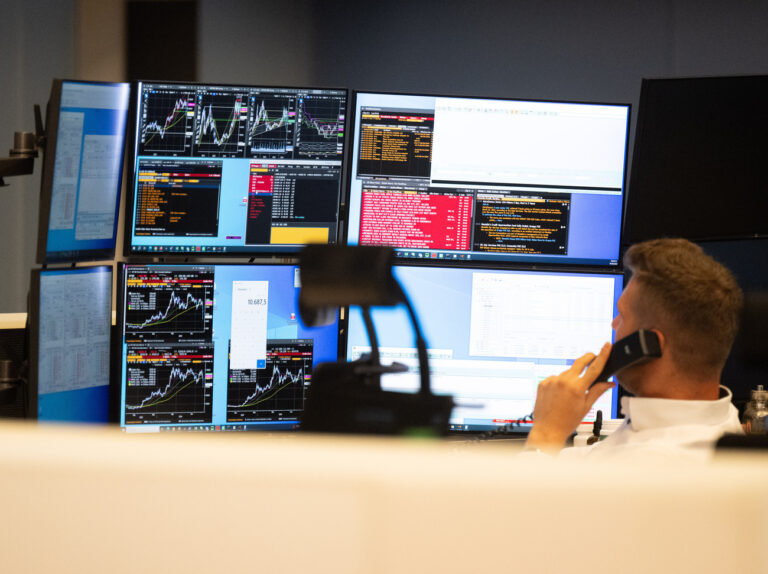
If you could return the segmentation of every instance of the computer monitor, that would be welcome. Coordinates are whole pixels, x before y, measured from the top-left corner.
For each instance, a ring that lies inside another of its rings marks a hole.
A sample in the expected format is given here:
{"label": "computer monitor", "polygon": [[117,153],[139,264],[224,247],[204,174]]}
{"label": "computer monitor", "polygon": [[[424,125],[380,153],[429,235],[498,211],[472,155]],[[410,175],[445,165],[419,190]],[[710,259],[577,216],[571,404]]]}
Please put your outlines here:
{"label": "computer monitor", "polygon": [[115,251],[129,100],[129,85],[124,83],[91,82],[54,79],[48,104],[39,213],[37,263],[89,261],[113,259]]}
{"label": "computer monitor", "polygon": [[[598,352],[605,342],[613,340],[612,322],[623,283],[623,276],[617,272],[569,272],[447,267],[395,266],[394,273],[408,295],[419,318],[427,342],[433,392],[453,395],[456,404],[451,417],[451,429],[455,431],[489,431],[509,423],[519,423],[532,412],[538,383],[544,378],[561,372],[578,357],[588,352]],[[415,391],[419,388],[417,355],[405,308],[373,308],[372,314],[383,364],[395,361],[406,364],[411,370],[407,373],[383,375],[381,384],[386,390]],[[346,346],[347,359],[354,360],[371,349],[359,308],[351,308]],[[617,417],[617,389],[602,395],[584,420],[593,421],[598,409],[606,419]]]}
{"label": "computer monitor", "polygon": [[329,89],[138,82],[132,87],[132,140],[130,144],[130,180],[127,206],[126,254],[205,253],[237,255],[295,253],[306,243],[333,243],[337,241],[342,184],[347,100],[346,89]]}
{"label": "computer monitor", "polygon": [[130,432],[151,432],[181,430],[272,430],[297,428],[314,364],[338,359],[339,323],[319,328],[306,328],[300,320],[297,306],[300,283],[299,270],[296,265],[160,264],[126,264],[121,267],[118,317],[122,348],[118,390],[120,427]]}
{"label": "computer monitor", "polygon": [[764,105],[768,98],[768,75],[759,76],[643,79],[641,90],[626,216],[624,239],[628,244],[659,237],[678,237],[706,241],[768,237],[768,180],[765,169],[765,159],[768,155],[768,113]]}
{"label": "computer monitor", "polygon": [[28,410],[29,416],[40,421],[86,423],[107,423],[109,419],[110,341],[112,321],[112,266],[32,270],[29,321],[30,347]]}
{"label": "computer monitor", "polygon": [[399,257],[414,259],[493,262],[558,263],[618,266],[630,105],[451,97],[359,92],[355,93],[347,240],[349,244],[386,244],[396,247]]}

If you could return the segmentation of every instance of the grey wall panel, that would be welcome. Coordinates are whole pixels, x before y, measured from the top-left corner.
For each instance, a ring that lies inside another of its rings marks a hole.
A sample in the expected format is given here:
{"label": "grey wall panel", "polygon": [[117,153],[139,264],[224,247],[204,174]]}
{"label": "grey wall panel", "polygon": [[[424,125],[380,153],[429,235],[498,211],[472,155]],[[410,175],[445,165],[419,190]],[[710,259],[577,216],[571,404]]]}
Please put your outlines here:
{"label": "grey wall panel", "polygon": [[[75,0],[2,0],[0,23],[0,108],[0,153],[4,158],[13,145],[13,131],[34,131],[33,104],[39,103],[44,111],[53,77],[71,77],[74,73],[74,13]],[[34,174],[6,179],[10,187],[0,188],[0,286],[0,312],[25,312],[30,270],[33,266],[36,246],[41,165],[40,157],[36,162]]]}

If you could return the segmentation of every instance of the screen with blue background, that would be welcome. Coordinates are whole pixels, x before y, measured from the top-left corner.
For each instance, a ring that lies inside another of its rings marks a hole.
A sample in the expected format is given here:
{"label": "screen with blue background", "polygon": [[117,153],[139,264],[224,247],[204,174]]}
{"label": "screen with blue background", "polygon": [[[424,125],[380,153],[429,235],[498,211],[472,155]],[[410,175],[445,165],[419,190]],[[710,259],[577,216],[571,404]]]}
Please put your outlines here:
{"label": "screen with blue background", "polygon": [[297,265],[158,265],[125,265],[122,274],[120,322],[122,337],[120,424],[129,431],[293,429],[297,427],[314,364],[337,360],[339,324],[309,329],[300,320],[297,306],[300,283]]}
{"label": "screen with blue background", "polygon": [[58,129],[49,142],[54,148],[53,173],[50,182],[50,200],[44,261],[96,259],[110,259],[115,248],[129,100],[129,85],[62,81],[60,100],[51,102],[51,106],[58,106]]}
{"label": "screen with blue background", "polygon": [[[586,352],[598,352],[606,341],[613,342],[612,320],[616,313],[616,303],[622,290],[623,276],[617,273],[567,273],[468,268],[396,266],[395,276],[404,288],[419,318],[429,351],[433,391],[453,395],[457,404],[452,414],[451,429],[459,431],[487,430],[521,419],[532,412],[538,382],[561,371]],[[400,362],[410,367],[409,373],[383,376],[381,385],[390,390],[416,391],[419,384],[415,341],[405,309],[401,306],[394,308],[373,308],[372,315],[378,338],[383,363]],[[347,359],[355,359],[371,350],[359,308],[351,308],[349,317]],[[607,419],[617,417],[617,390],[613,390],[602,396],[584,421],[592,420],[600,408]]]}
{"label": "screen with blue background", "polygon": [[584,264],[618,266],[630,109],[629,105],[449,97],[357,92],[355,96],[347,240],[349,244],[382,244],[396,247],[399,258],[430,260]]}
{"label": "screen with blue background", "polygon": [[36,356],[37,417],[39,421],[92,423],[107,423],[109,414],[110,337],[112,313],[112,267],[95,267],[61,270],[39,270],[39,301],[36,330],[38,334]]}

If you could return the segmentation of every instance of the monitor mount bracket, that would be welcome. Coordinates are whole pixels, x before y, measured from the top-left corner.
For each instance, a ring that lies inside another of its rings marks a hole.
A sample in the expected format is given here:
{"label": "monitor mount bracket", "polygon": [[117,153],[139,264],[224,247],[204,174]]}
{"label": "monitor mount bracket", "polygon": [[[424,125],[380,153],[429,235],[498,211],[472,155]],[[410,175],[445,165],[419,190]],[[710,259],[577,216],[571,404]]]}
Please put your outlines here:
{"label": "monitor mount bracket", "polygon": [[14,132],[14,146],[9,153],[9,157],[0,158],[0,187],[6,186],[4,178],[10,176],[27,175],[33,173],[34,163],[35,159],[38,155],[38,148],[44,148],[46,138],[41,115],[40,106],[36,104],[34,107],[35,115],[35,133],[29,132]]}

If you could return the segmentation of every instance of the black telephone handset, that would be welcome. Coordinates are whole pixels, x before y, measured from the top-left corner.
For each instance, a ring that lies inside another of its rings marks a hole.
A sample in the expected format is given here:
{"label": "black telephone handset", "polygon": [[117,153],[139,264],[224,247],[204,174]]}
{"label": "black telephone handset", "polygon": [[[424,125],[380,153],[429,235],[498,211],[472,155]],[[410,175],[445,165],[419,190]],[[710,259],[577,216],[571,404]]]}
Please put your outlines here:
{"label": "black telephone handset", "polygon": [[595,380],[595,382],[606,381],[612,376],[628,366],[642,363],[661,356],[661,350],[658,336],[654,331],[641,329],[629,335],[614,343],[607,361],[602,371]]}

